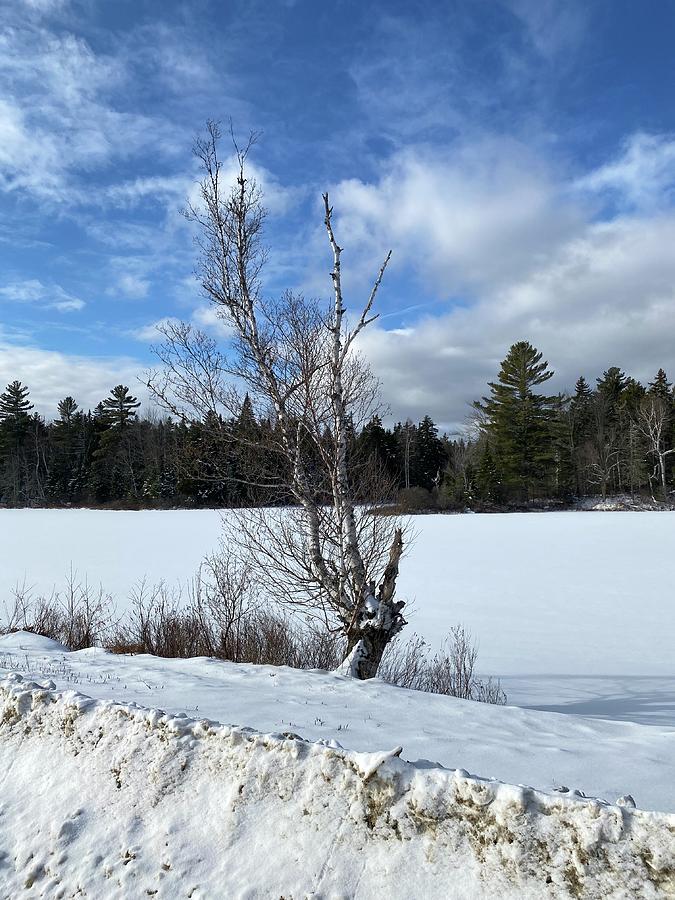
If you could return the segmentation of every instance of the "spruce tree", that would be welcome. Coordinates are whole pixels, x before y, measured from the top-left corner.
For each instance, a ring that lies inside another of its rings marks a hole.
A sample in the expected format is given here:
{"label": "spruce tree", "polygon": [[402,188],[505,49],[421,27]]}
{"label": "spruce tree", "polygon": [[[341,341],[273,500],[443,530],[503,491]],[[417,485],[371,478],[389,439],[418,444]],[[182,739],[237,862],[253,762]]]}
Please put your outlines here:
{"label": "spruce tree", "polygon": [[669,381],[663,368],[660,367],[653,381],[649,383],[649,393],[662,399],[667,402],[671,402],[672,398],[672,390],[673,386]]}
{"label": "spruce tree", "polygon": [[513,344],[501,366],[497,382],[489,382],[491,395],[474,404],[484,417],[483,427],[489,438],[506,487],[521,500],[532,498],[547,476],[551,474],[554,459],[553,434],[552,428],[556,398],[533,392],[535,388],[547,382],[553,375],[542,355],[527,340]]}
{"label": "spruce tree", "polygon": [[431,417],[427,415],[422,420],[417,427],[416,440],[411,465],[411,484],[431,490],[440,483],[440,475],[447,462],[447,455],[442,441],[438,435],[438,430]]}

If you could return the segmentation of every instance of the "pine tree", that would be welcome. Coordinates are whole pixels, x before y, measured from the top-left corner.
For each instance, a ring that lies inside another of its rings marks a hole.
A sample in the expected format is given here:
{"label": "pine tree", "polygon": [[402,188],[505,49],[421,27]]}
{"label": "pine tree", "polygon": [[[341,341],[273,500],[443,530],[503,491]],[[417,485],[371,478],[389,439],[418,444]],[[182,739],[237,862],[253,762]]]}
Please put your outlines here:
{"label": "pine tree", "polygon": [[484,418],[483,427],[489,438],[496,457],[496,462],[506,485],[521,499],[532,498],[547,476],[551,474],[554,455],[552,426],[554,418],[556,398],[534,392],[534,388],[548,381],[555,374],[548,369],[548,363],[542,360],[542,354],[525,340],[513,344],[502,364],[497,382],[489,382],[491,395],[474,404]]}
{"label": "pine tree", "polygon": [[576,493],[581,496],[587,494],[589,485],[588,475],[589,467],[593,464],[594,404],[593,392],[585,378],[581,376],[576,382],[574,394],[570,400],[569,407],[569,425],[571,434],[572,456]]}
{"label": "pine tree", "polygon": [[667,455],[663,458],[662,463],[664,470],[663,474],[666,484],[671,480],[671,474],[675,465],[675,460],[672,451],[675,446],[675,391],[663,368],[659,368],[654,380],[649,383],[648,394],[656,400],[663,416],[663,444],[662,449]]}
{"label": "pine tree", "polygon": [[0,422],[6,422],[17,424],[23,421],[27,421],[29,412],[33,407],[28,398],[29,394],[29,389],[18,380],[9,384],[5,390],[0,396]]}
{"label": "pine tree", "polygon": [[80,411],[77,403],[71,396],[67,396],[57,404],[59,417],[50,428],[52,454],[48,487],[48,492],[52,500],[69,503],[84,499],[83,492],[86,480],[91,438],[91,418]]}
{"label": "pine tree", "polygon": [[610,424],[614,424],[618,423],[622,396],[629,380],[619,367],[611,367],[604,372],[602,376],[596,379],[597,387],[596,392],[601,398],[605,407],[607,420]]}
{"label": "pine tree", "polygon": [[109,427],[117,427],[121,429],[132,419],[136,416],[136,409],[141,405],[137,398],[131,396],[128,387],[120,384],[112,389],[109,397],[104,399],[100,405],[102,415],[105,419]]}
{"label": "pine tree", "polygon": [[71,425],[73,421],[73,418],[78,409],[78,405],[72,396],[68,396],[59,402],[57,407],[60,419],[61,422],[66,425]]}
{"label": "pine tree", "polygon": [[118,385],[111,390],[110,395],[97,405],[94,416],[97,445],[94,451],[90,473],[90,486],[98,503],[138,497],[142,489],[142,472],[143,464],[137,439],[136,429],[130,427],[135,423],[136,411],[141,403],[129,393],[128,386]]}
{"label": "pine tree", "polygon": [[397,464],[397,441],[392,431],[385,429],[379,416],[375,415],[362,429],[357,440],[356,449],[358,458],[371,465],[380,468],[390,476],[398,477]]}
{"label": "pine tree", "polygon": [[394,426],[393,433],[396,442],[397,452],[397,468],[400,473],[400,486],[407,489],[413,484],[412,477],[412,461],[416,452],[417,434],[417,428],[409,419],[404,423],[398,423]]}
{"label": "pine tree", "polygon": [[0,396],[0,498],[11,503],[23,503],[33,500],[44,501],[44,488],[47,477],[46,446],[46,432],[44,423],[39,415],[29,413],[34,408],[29,399],[29,389],[19,381],[13,381]]}
{"label": "pine tree", "polygon": [[593,413],[592,408],[593,400],[592,391],[585,378],[582,376],[576,381],[575,392],[570,401],[570,412],[572,424],[572,433],[575,448],[581,447],[592,436],[592,427]]}

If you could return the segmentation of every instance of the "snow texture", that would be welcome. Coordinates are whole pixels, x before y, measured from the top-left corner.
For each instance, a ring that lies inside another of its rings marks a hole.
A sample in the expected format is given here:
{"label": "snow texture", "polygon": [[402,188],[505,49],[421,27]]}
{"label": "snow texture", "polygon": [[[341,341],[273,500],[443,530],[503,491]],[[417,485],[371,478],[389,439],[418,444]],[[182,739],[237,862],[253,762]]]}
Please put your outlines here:
{"label": "snow texture", "polygon": [[12,674],[0,683],[0,764],[5,775],[0,796],[0,876],[5,897],[83,897],[294,898],[499,898],[503,900],[554,897],[652,898],[672,896],[675,891],[675,816],[650,813],[568,794],[550,795],[445,769],[410,765],[393,753],[359,754],[286,733],[268,734],[109,701],[93,700],[72,691],[60,693]]}
{"label": "snow texture", "polygon": [[19,633],[0,637],[0,671],[55,684],[57,689],[75,689],[97,698],[160,707],[175,715],[179,713],[250,726],[261,732],[294,731],[309,739],[347,744],[355,750],[371,753],[403,745],[403,757],[422,765],[440,765],[452,769],[460,767],[506,782],[526,784],[551,793],[563,786],[611,801],[631,793],[639,808],[675,812],[675,730],[670,727],[647,726],[478,703],[397,688],[375,679],[365,683],[327,672],[307,672],[285,667],[239,665],[206,658],[163,659],[147,655],[121,656],[94,649],[68,653],[56,651],[49,640]]}

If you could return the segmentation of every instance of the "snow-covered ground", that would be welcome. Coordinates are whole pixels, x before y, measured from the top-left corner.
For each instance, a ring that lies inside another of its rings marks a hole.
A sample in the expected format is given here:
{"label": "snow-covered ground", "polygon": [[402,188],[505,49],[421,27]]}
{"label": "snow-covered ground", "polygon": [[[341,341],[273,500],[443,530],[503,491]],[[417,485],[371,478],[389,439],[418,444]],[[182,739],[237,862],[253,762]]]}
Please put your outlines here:
{"label": "snow-covered ground", "polygon": [[[675,723],[675,605],[672,594],[675,583],[675,512],[549,512],[505,515],[424,516],[413,519],[417,540],[402,566],[400,593],[411,601],[410,628],[435,643],[453,624],[464,623],[478,640],[480,670],[501,677],[512,704],[661,725]],[[0,510],[0,606],[12,585],[24,581],[45,591],[62,584],[71,564],[94,585],[100,583],[123,603],[131,587],[145,576],[149,581],[184,582],[193,574],[204,554],[217,547],[220,527],[219,511],[176,511]]]}
{"label": "snow-covered ground", "polygon": [[12,672],[44,682],[51,680],[59,690],[71,688],[96,698],[133,702],[199,718],[206,717],[226,724],[248,726],[264,732],[292,731],[312,740],[331,739],[358,751],[374,751],[401,744],[405,760],[429,762],[547,791],[563,786],[612,801],[630,792],[643,809],[675,810],[675,728],[646,726],[485,704],[402,689],[377,680],[364,683],[326,672],[307,672],[290,668],[234,664],[206,658],[167,660],[147,655],[118,656],[98,648],[68,653],[53,641],[20,632],[0,637],[0,676]]}
{"label": "snow-covered ground", "polygon": [[[332,674],[227,664],[207,659],[172,661],[143,657],[114,657],[98,649],[66,654],[55,642],[22,633],[0,638],[0,654],[9,674],[0,682],[0,894],[4,897],[51,897],[268,898],[446,898],[460,900],[567,898],[667,898],[675,892],[675,816],[638,811],[627,795],[614,805],[583,797],[574,787],[615,800],[630,790],[641,808],[675,806],[675,731],[498,707],[411,692],[378,682],[360,683]],[[162,706],[161,710],[140,709],[136,701]],[[501,783],[502,778],[545,790]]]}

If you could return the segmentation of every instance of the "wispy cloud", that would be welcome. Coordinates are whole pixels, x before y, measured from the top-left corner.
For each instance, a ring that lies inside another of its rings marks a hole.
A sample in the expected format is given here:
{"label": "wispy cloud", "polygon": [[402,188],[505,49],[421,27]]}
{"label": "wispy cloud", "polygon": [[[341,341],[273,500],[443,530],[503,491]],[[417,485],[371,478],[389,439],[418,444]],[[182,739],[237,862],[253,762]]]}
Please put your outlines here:
{"label": "wispy cloud", "polygon": [[649,134],[641,131],[630,136],[617,156],[578,180],[577,185],[579,190],[607,196],[624,208],[647,210],[662,209],[672,206],[675,199],[675,137],[668,135]]}
{"label": "wispy cloud", "polygon": [[0,287],[0,300],[13,303],[34,304],[46,309],[54,309],[60,312],[70,312],[82,310],[86,304],[83,300],[70,294],[57,284],[45,285],[39,279],[16,280]]}
{"label": "wispy cloud", "polygon": [[[52,30],[41,24],[19,23],[0,31],[0,84],[5,98],[0,102],[0,189],[6,192],[29,192],[36,200],[57,202],[70,206],[100,202],[103,197],[109,202],[128,202],[131,194],[139,192],[139,185],[123,187],[105,183],[136,155],[151,153],[158,161],[179,149],[180,139],[175,128],[164,114],[129,107],[126,95],[134,89],[134,61],[118,53],[95,52],[85,39],[70,33]],[[98,173],[100,181],[94,189],[88,182],[88,175]],[[114,163],[117,168],[113,174],[108,168]]]}

